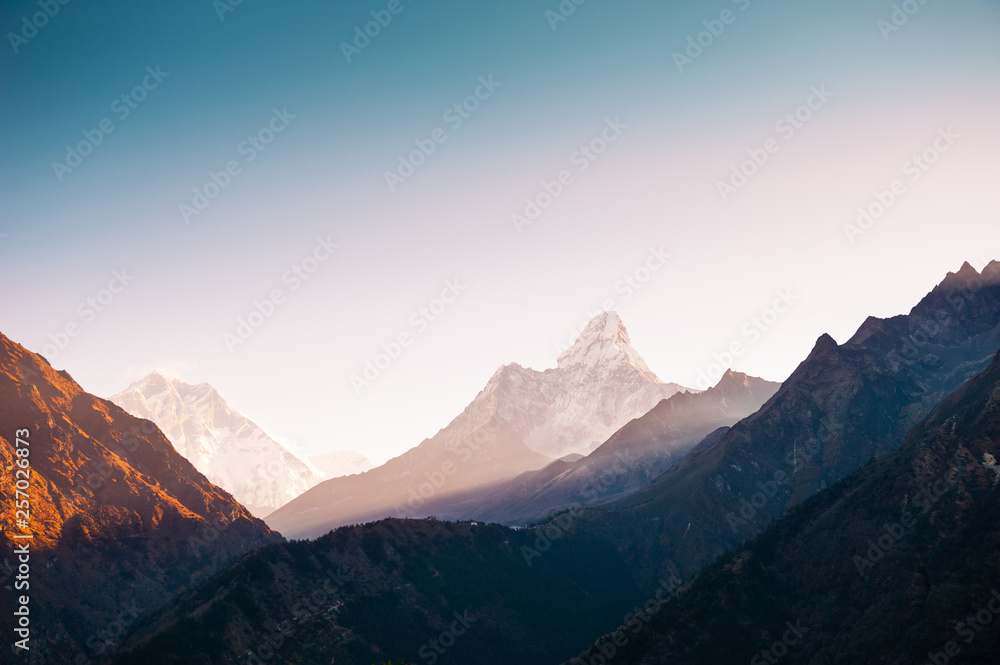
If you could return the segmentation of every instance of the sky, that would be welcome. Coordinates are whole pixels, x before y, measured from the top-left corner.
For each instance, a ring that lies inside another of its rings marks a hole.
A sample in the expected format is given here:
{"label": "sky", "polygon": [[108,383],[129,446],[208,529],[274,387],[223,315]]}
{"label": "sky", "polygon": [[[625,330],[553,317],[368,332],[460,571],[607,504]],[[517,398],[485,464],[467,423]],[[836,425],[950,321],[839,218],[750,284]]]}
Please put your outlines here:
{"label": "sky", "polygon": [[304,455],[354,448],[378,464],[431,436],[462,411],[503,363],[547,369],[587,321],[605,307],[620,312],[636,349],[661,379],[697,388],[720,364],[774,381],[786,378],[824,332],[844,343],[866,317],[902,314],[965,260],[978,269],[999,255],[1000,3],[777,0],[681,2],[575,0],[266,2],[250,0],[97,3],[13,0],[0,10],[0,332],[65,369],[88,391],[108,397],[157,368],[191,383],[207,382],[272,435]]}

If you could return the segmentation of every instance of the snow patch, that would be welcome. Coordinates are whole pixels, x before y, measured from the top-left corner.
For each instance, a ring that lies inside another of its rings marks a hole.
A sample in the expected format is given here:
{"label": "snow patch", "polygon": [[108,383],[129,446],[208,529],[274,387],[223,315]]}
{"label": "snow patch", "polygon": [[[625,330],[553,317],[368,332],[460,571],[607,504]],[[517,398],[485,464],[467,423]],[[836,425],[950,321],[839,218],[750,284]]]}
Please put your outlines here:
{"label": "snow patch", "polygon": [[278,508],[326,478],[316,467],[298,457],[271,438],[257,425],[227,403],[214,388],[205,383],[194,385],[155,372],[110,398],[114,403],[135,416],[151,420],[162,430],[178,452],[192,463],[209,481],[227,491],[245,506],[260,514],[266,514]]}

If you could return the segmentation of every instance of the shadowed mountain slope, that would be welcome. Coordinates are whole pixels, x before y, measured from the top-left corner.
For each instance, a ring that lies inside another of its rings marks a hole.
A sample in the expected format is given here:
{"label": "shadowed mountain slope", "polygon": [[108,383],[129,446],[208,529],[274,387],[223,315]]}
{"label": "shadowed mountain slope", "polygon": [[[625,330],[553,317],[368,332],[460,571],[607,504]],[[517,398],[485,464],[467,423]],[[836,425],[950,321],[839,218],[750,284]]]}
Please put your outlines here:
{"label": "shadowed mountain slope", "polygon": [[[32,625],[32,653],[46,663],[61,663],[114,650],[122,630],[196,580],[218,570],[241,554],[282,539],[225,492],[212,484],[181,456],[153,423],[133,417],[110,402],[87,393],[65,373],[56,371],[43,359],[0,334],[0,457],[6,470],[0,479],[0,493],[6,500],[0,516],[3,584],[10,587],[17,564],[13,548],[26,542],[12,536],[26,531],[17,523],[13,505],[16,495],[14,470],[19,448],[28,448],[30,464],[30,589]],[[12,593],[0,594],[0,625],[5,635],[12,635]]]}
{"label": "shadowed mountain slope", "polygon": [[579,657],[587,663],[598,654],[608,664],[653,665],[738,664],[776,660],[788,663],[881,663],[915,665],[927,662],[995,663],[1000,643],[1000,483],[1000,354],[989,368],[953,393],[909,433],[904,446],[798,506],[745,546],[707,567],[656,612],[642,629],[603,637]]}
{"label": "shadowed mountain slope", "polygon": [[587,531],[604,533],[630,554],[632,565],[648,585],[669,572],[687,579],[707,563],[750,538],[786,510],[850,474],[871,459],[898,448],[910,428],[948,393],[989,364],[1000,346],[1000,262],[992,262],[980,275],[966,263],[958,273],[951,273],[908,314],[885,319],[869,318],[849,341],[840,346],[828,335],[821,336],[812,351],[762,409],[735,425],[711,446],[700,446],[641,491],[580,515]]}
{"label": "shadowed mountain slope", "polygon": [[316,537],[340,525],[370,521],[389,516],[406,517],[427,515],[426,504],[508,481],[526,471],[535,470],[564,455],[591,452],[619,428],[681,389],[679,385],[660,381],[632,348],[625,326],[615,312],[603,312],[588,324],[572,347],[560,354],[557,367],[540,372],[513,364],[501,367],[464,411],[445,428],[409,451],[366,473],[325,481],[267,517],[268,525],[290,538]]}
{"label": "shadowed mountain slope", "polygon": [[477,519],[508,524],[524,524],[542,519],[554,512],[574,507],[600,504],[645,487],[713,431],[733,424],[758,410],[775,392],[780,384],[730,371],[726,372],[717,385],[702,393],[681,392],[662,401],[647,413],[627,423],[591,454],[575,461],[558,460],[537,471],[526,472],[506,483],[438,501],[428,501],[423,514],[452,519]]}

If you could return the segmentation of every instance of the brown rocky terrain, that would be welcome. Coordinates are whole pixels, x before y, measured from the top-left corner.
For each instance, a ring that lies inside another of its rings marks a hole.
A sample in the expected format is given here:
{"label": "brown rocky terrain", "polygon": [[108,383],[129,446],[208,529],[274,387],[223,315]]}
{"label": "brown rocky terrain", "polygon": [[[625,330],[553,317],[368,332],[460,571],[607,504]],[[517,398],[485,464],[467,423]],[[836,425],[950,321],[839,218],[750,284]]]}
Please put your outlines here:
{"label": "brown rocky terrain", "polygon": [[15,432],[27,428],[30,453],[30,587],[33,654],[46,663],[80,662],[114,651],[123,631],[181,590],[261,545],[282,540],[224,491],[208,482],[171,444],[151,422],[132,417],[114,404],[85,392],[66,372],[56,371],[42,358],[0,334],[0,460],[3,466],[0,489],[5,504],[0,514],[0,576],[4,589],[0,622],[5,635],[11,635],[12,568],[16,566],[13,534],[26,532],[15,521]]}

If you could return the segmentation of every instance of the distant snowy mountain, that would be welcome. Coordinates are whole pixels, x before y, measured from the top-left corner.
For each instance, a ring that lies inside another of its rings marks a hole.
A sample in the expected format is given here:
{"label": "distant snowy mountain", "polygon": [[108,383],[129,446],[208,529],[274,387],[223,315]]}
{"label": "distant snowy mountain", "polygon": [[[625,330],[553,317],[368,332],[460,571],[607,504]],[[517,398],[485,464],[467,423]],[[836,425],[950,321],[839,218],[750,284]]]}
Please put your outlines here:
{"label": "distant snowy mountain", "polygon": [[522,437],[527,447],[550,458],[558,458],[573,454],[588,454],[605,441],[625,423],[644,414],[662,400],[684,389],[676,383],[664,383],[652,372],[632,346],[625,326],[617,312],[604,312],[590,322],[571,347],[558,356],[557,368],[540,372],[513,364],[501,367],[466,412],[474,417],[476,413],[489,412],[509,423]]}
{"label": "distant snowy mountain", "polygon": [[543,467],[556,458],[591,452],[625,424],[649,411],[658,403],[683,389],[678,384],[661,382],[632,347],[624,325],[617,313],[602,313],[588,324],[572,347],[559,356],[557,368],[538,371],[511,364],[499,368],[478,395],[447,427],[407,452],[366,473],[325,481],[268,517],[268,525],[291,538],[317,536],[336,526],[394,516],[420,516],[427,502],[509,480],[522,473]]}
{"label": "distant snowy mountain", "polygon": [[311,464],[300,459],[271,438],[257,425],[228,404],[213,387],[205,383],[193,385],[166,376],[156,371],[109,399],[132,415],[150,420],[160,427],[178,452],[187,459],[214,484],[226,490],[258,517],[265,516],[328,477]]}
{"label": "distant snowy mountain", "polygon": [[680,392],[662,401],[642,416],[626,424],[588,456],[569,455],[538,470],[524,473],[505,483],[473,491],[465,496],[451,496],[442,501],[428,503],[426,510],[443,519],[471,519],[508,524],[526,524],[540,520],[554,512],[574,506],[597,505],[643,488],[676,463],[698,444],[718,438],[734,424],[758,410],[779,389],[779,384],[728,370],[717,385],[701,393]]}
{"label": "distant snowy mountain", "polygon": [[371,462],[361,453],[354,451],[339,451],[335,452],[307,457],[308,461],[328,479],[356,474],[365,472],[373,468]]}

